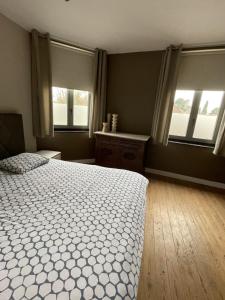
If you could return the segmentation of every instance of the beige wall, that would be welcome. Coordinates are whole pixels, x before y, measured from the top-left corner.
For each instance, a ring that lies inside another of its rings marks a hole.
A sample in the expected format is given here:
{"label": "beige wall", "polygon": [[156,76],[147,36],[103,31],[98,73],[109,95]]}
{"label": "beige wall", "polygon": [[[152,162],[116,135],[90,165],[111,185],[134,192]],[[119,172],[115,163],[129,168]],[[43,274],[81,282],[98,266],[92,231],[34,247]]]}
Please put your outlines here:
{"label": "beige wall", "polygon": [[55,132],[54,137],[42,138],[37,138],[37,148],[41,150],[42,149],[49,149],[63,152],[62,153],[62,160],[74,160],[94,158],[94,140],[92,137],[90,140],[88,132]]}
{"label": "beige wall", "polygon": [[[154,51],[156,52],[134,53],[113,55],[109,55],[108,78],[108,83],[107,108],[108,112],[114,112],[119,114],[119,130],[126,132],[145,134],[150,134],[151,130],[152,120],[155,102],[155,98],[162,55],[162,51]],[[152,168],[204,179],[221,182],[225,183],[225,158],[213,155],[212,148],[208,148],[181,144],[169,143],[168,147],[154,146],[149,144],[147,151],[146,166]]]}
{"label": "beige wall", "polygon": [[36,140],[33,136],[32,131],[32,120],[31,101],[30,78],[30,60],[29,37],[29,33],[2,15],[0,13],[0,112],[7,112],[20,113],[23,115],[23,119],[25,139],[26,151],[34,151],[36,148]]}

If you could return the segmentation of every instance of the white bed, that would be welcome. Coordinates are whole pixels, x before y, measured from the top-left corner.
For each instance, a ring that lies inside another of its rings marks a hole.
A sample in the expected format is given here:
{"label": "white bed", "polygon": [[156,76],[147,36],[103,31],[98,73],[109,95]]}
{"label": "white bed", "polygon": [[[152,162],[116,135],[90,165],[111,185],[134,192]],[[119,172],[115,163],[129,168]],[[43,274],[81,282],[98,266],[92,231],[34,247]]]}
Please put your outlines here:
{"label": "white bed", "polygon": [[22,175],[18,175],[0,171],[0,299],[47,299],[73,300],[84,299],[136,299],[143,245],[144,220],[146,189],[148,182],[142,175],[124,170],[112,169],[61,161],[52,159],[48,163]]}

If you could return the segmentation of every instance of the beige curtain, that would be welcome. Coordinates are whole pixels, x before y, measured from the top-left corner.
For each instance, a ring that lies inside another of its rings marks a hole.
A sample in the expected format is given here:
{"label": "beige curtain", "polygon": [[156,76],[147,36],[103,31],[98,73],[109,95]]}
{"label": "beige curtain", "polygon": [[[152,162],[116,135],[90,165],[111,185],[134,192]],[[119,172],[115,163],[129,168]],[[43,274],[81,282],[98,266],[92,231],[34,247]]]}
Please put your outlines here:
{"label": "beige curtain", "polygon": [[94,63],[94,85],[92,102],[91,109],[90,117],[89,136],[92,137],[94,132],[101,129],[102,127],[102,122],[104,121],[106,112],[106,93],[107,71],[107,54],[106,50],[96,49]]}
{"label": "beige curtain", "polygon": [[31,51],[32,73],[32,101],[33,123],[33,130],[34,136],[38,137],[53,136],[54,131],[53,126],[53,115],[52,92],[52,76],[51,67],[50,44],[50,38],[49,34],[42,35],[36,30],[32,30],[31,35]]}
{"label": "beige curtain", "polygon": [[214,150],[213,153],[217,155],[225,156],[225,111],[224,111],[220,126],[217,137]]}
{"label": "beige curtain", "polygon": [[163,57],[160,73],[157,92],[155,109],[153,119],[152,130],[151,134],[153,143],[158,144],[167,145],[168,141],[169,131],[172,114],[173,106],[173,102],[175,94],[177,78],[179,65],[181,54],[182,49],[182,45],[178,46],[178,47],[171,45],[166,50]]}

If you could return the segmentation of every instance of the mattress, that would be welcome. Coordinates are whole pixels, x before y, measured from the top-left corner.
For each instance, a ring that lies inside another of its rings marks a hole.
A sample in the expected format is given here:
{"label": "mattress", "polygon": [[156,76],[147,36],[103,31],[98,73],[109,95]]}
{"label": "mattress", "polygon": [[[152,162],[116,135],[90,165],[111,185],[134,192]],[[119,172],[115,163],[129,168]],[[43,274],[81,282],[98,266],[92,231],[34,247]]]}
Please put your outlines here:
{"label": "mattress", "polygon": [[146,188],[148,183],[147,179],[140,174],[124,170],[106,168],[56,160],[52,159],[47,164],[21,175],[0,172],[0,300],[15,299],[43,299],[48,300],[87,299],[136,299],[143,246],[143,240]]}

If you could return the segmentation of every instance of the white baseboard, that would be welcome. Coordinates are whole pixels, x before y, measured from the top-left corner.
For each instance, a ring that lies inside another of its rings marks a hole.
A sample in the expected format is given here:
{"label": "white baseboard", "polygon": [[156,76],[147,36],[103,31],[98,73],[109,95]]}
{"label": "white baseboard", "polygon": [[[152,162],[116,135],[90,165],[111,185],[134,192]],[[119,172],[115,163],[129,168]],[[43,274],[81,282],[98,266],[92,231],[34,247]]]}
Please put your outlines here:
{"label": "white baseboard", "polygon": [[207,180],[199,178],[193,177],[175,173],[165,171],[156,169],[149,168],[145,168],[145,171],[146,173],[155,174],[176,179],[185,181],[199,184],[203,185],[217,188],[221,189],[225,189],[225,184],[223,183],[212,181]]}
{"label": "white baseboard", "polygon": [[95,163],[95,159],[94,158],[92,159],[86,159],[72,160],[70,161],[73,162],[81,163],[88,164],[94,164]]}

